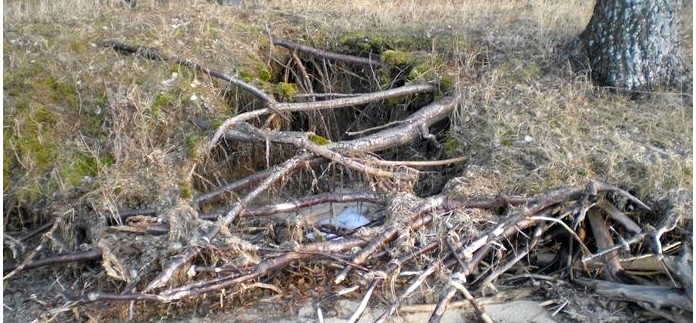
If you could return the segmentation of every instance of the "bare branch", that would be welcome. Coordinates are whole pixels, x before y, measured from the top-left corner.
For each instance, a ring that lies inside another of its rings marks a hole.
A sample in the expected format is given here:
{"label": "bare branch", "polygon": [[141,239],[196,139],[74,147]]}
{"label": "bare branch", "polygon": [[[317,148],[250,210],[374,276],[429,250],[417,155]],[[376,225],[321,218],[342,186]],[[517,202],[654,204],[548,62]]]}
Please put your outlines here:
{"label": "bare branch", "polygon": [[[599,249],[604,249],[612,247],[615,245],[608,227],[605,222],[600,209],[593,207],[588,212],[587,216],[596,244]],[[605,264],[605,278],[614,281],[623,281],[621,276],[623,271],[621,264],[618,258],[618,253],[614,251],[607,254],[602,257]]]}
{"label": "bare branch", "polygon": [[[249,202],[266,189],[273,183],[295,168],[297,164],[308,158],[310,154],[300,154],[278,166],[274,168],[274,172],[268,177],[257,187],[246,195],[243,199],[236,203],[234,207],[223,216],[219,220],[200,240],[202,245],[209,244],[222,228],[227,228],[230,224]],[[144,290],[146,293],[164,285],[170,280],[172,276],[179,268],[199,254],[200,250],[199,246],[189,246],[186,250],[173,259],[168,264],[156,278],[152,280]]]}
{"label": "bare branch", "polygon": [[264,92],[257,88],[237,78],[218,71],[210,69],[191,60],[181,58],[174,56],[168,56],[153,48],[142,46],[137,47],[126,44],[116,40],[107,40],[100,42],[101,46],[114,49],[116,51],[126,54],[132,54],[149,59],[156,60],[171,61],[185,66],[190,67],[205,73],[213,77],[224,80],[250,93],[271,107],[276,101]]}
{"label": "bare branch", "polygon": [[377,60],[336,53],[322,50],[307,46],[301,45],[285,39],[273,39],[273,44],[279,46],[304,54],[313,56],[324,59],[344,62],[350,64],[375,68],[381,68],[384,64]]}
{"label": "bare branch", "polygon": [[638,303],[640,306],[644,303],[650,304],[656,308],[668,308],[674,306],[678,308],[689,312],[693,311],[693,304],[691,300],[685,293],[674,288],[662,286],[652,286],[632,285],[582,278],[576,278],[576,282],[583,286],[594,289],[598,294],[615,299],[626,300]]}
{"label": "bare branch", "polygon": [[355,106],[383,100],[390,98],[408,95],[425,92],[432,92],[436,90],[436,86],[429,84],[417,84],[363,95],[355,97],[334,99],[330,100],[301,103],[278,103],[274,105],[273,110],[268,108],[255,110],[240,114],[225,121],[218,129],[211,140],[208,147],[209,151],[215,146],[220,139],[231,126],[241,122],[250,120],[277,111],[281,113],[304,111],[310,111],[341,108]]}

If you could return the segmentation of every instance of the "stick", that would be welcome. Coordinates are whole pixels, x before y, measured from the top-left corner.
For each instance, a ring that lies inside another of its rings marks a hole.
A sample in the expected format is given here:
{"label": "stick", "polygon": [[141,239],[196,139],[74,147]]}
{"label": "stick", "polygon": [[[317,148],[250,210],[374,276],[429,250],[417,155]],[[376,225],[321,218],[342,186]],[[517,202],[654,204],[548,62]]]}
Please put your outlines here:
{"label": "stick", "polygon": [[[268,216],[279,213],[290,212],[296,211],[300,209],[321,204],[334,203],[365,202],[380,204],[385,204],[385,197],[381,194],[377,193],[355,192],[350,193],[324,193],[308,196],[294,201],[252,208],[244,211],[238,216],[243,217],[253,217]],[[213,220],[218,218],[219,214],[203,214],[198,217],[207,220]]]}
{"label": "stick", "polygon": [[[408,95],[425,92],[432,92],[436,90],[436,86],[429,84],[418,84],[367,94],[361,96],[329,100],[300,103],[278,103],[274,105],[274,109],[281,113],[322,110],[349,107],[365,104],[390,98]],[[241,122],[250,120],[275,111],[267,108],[263,108],[243,113],[231,118],[227,119],[218,129],[211,140],[208,146],[209,152],[215,146],[220,139],[231,126]]]}
{"label": "stick", "polygon": [[[414,211],[409,217],[409,225],[407,229],[415,231],[432,221],[432,215],[428,213],[435,210],[441,206],[445,198],[442,196],[436,196],[425,199]],[[363,264],[371,255],[396,238],[400,230],[403,230],[407,228],[399,228],[395,225],[387,229],[383,230],[381,234],[371,240],[369,244],[364,247],[353,257],[352,262],[358,264]],[[340,284],[346,277],[350,270],[350,267],[346,267],[335,277],[334,284]]]}
{"label": "stick", "polygon": [[427,323],[436,323],[440,322],[446,311],[452,299],[456,294],[457,290],[454,286],[450,285],[445,288],[441,294],[438,302],[433,310],[431,315]]}
{"label": "stick", "polygon": [[[201,245],[205,245],[209,244],[222,228],[230,227],[229,225],[250,201],[270,186],[274,182],[278,180],[297,166],[298,163],[308,158],[308,153],[299,154],[280,165],[274,168],[276,170],[257,187],[246,195],[243,199],[236,203],[234,207],[223,216],[219,220],[200,240]],[[157,288],[165,285],[179,268],[199,254],[201,249],[200,246],[190,246],[183,252],[173,258],[154,280],[151,281],[144,290],[145,294]]]}
{"label": "stick", "polygon": [[[588,211],[587,216],[598,249],[606,249],[615,246],[615,245],[608,227],[605,222],[600,209],[593,207]],[[623,281],[622,276],[623,269],[618,258],[618,254],[615,250],[602,257],[605,264],[605,278],[609,280],[618,281]]]}
{"label": "stick", "polygon": [[[7,265],[3,266],[3,271],[16,271],[18,272],[23,269],[30,269],[48,266],[53,266],[79,262],[83,262],[102,259],[102,254],[100,250],[93,250],[91,251],[60,254],[50,257],[27,262],[23,263],[23,267],[19,269],[20,266]],[[12,277],[7,274],[7,278]]]}
{"label": "stick", "polygon": [[435,167],[452,164],[468,161],[468,157],[458,157],[444,160],[422,161],[395,161],[375,160],[371,162],[381,165],[392,166],[421,167]]}
{"label": "stick", "polygon": [[511,268],[529,253],[532,249],[536,247],[541,238],[544,228],[544,224],[539,224],[535,230],[532,240],[527,246],[523,252],[519,253],[509,261],[503,266],[497,269],[486,278],[480,285],[482,290],[486,286],[494,281],[498,277]]}
{"label": "stick", "polygon": [[674,288],[662,286],[652,286],[632,285],[582,278],[579,277],[574,280],[580,285],[591,288],[601,295],[611,298],[635,302],[642,306],[643,303],[647,303],[657,308],[669,308],[673,306],[686,311],[693,311],[693,304],[690,298],[683,292]]}
{"label": "stick", "polygon": [[358,307],[352,316],[348,319],[347,323],[355,323],[360,317],[366,308],[373,291],[376,287],[379,280],[375,279],[371,284]]}
{"label": "stick", "polygon": [[305,54],[318,57],[324,59],[343,62],[355,65],[375,68],[379,68],[385,65],[381,62],[376,60],[348,55],[331,52],[322,50],[307,46],[301,45],[285,39],[273,39],[273,45],[279,46]]}
{"label": "stick", "polygon": [[466,288],[457,278],[454,277],[450,280],[450,284],[462,293],[467,300],[469,301],[483,322],[488,323],[493,323],[493,321],[490,317],[485,311],[485,310],[476,300],[470,293]]}
{"label": "stick", "polygon": [[259,89],[235,77],[210,69],[190,60],[181,58],[174,56],[168,56],[162,53],[158,49],[142,46],[136,47],[114,40],[106,40],[99,42],[101,46],[114,49],[116,51],[125,54],[132,54],[153,60],[173,61],[182,65],[196,69],[213,77],[221,79],[233,84],[250,93],[271,107],[275,100]]}
{"label": "stick", "polygon": [[26,268],[32,263],[32,259],[42,250],[45,244],[49,239],[58,227],[58,225],[61,221],[62,215],[52,222],[52,226],[49,231],[43,234],[39,243],[32,251],[22,262],[3,277],[3,281],[10,278],[21,271]]}

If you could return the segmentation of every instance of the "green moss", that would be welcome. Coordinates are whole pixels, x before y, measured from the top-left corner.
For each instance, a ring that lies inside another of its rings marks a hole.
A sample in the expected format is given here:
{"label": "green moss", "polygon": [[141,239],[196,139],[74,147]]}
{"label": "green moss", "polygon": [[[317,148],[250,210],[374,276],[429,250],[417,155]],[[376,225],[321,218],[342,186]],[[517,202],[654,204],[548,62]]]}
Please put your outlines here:
{"label": "green moss", "polygon": [[385,46],[385,44],[381,36],[376,34],[365,31],[359,31],[357,32],[348,33],[342,36],[339,40],[340,44],[351,49],[351,51],[356,51],[360,53],[382,52]]}
{"label": "green moss", "polygon": [[22,102],[16,106],[13,114],[5,116],[13,122],[6,122],[4,132],[4,152],[3,160],[7,167],[4,171],[5,180],[22,177],[22,187],[14,187],[16,198],[19,202],[34,202],[42,195],[41,184],[45,176],[53,167],[58,154],[59,138],[57,138],[55,130],[57,117],[46,106],[36,103],[26,103]]}
{"label": "green moss", "polygon": [[225,120],[220,118],[217,118],[213,120],[211,124],[211,129],[218,129],[223,124]]}
{"label": "green moss", "polygon": [[378,78],[379,82],[381,88],[391,88],[393,84],[394,80],[394,75],[393,77],[394,72],[393,69],[389,68],[383,68],[379,70]]}
{"label": "green moss", "polygon": [[79,39],[81,40],[75,40],[71,41],[69,46],[72,51],[77,54],[85,54],[87,50],[88,46],[88,42],[83,41],[85,40]]}
{"label": "green moss", "polygon": [[174,73],[180,74],[182,69],[180,64],[169,64],[168,67],[168,73],[170,76]]}
{"label": "green moss", "polygon": [[114,163],[113,157],[109,156],[103,156],[98,159],[92,155],[81,153],[76,154],[78,155],[72,157],[70,162],[66,164],[62,164],[59,169],[59,173],[67,185],[72,186],[77,186],[85,177],[97,175],[102,167],[110,165]]}
{"label": "green moss", "polygon": [[296,84],[292,83],[280,82],[276,84],[276,89],[275,89],[278,95],[283,98],[290,98],[294,97],[297,93],[297,88]]}
{"label": "green moss", "polygon": [[459,153],[459,145],[458,141],[454,138],[452,137],[448,137],[445,142],[444,145],[444,151],[447,156],[452,157],[457,156]]}
{"label": "green moss", "polygon": [[[54,129],[56,117],[49,109],[42,105],[33,105],[27,106],[21,105],[17,107],[19,113],[14,116],[17,123],[11,125],[10,132],[13,136],[9,140],[10,145],[16,149],[16,152],[21,159],[29,158],[38,169],[45,169],[51,165],[56,155],[56,141]],[[21,129],[13,129],[15,125]]]}
{"label": "green moss", "polygon": [[452,82],[451,78],[447,77],[443,77],[438,84],[439,90],[441,92],[445,92],[451,89],[452,87]]}
{"label": "green moss", "polygon": [[181,181],[179,185],[180,188],[179,193],[181,198],[188,199],[192,197],[193,195],[193,190],[192,186],[189,181]]}
{"label": "green moss", "polygon": [[187,134],[185,140],[185,145],[186,153],[187,157],[191,158],[195,158],[199,157],[198,147],[203,138],[200,135],[196,134]]}
{"label": "green moss", "polygon": [[207,25],[207,33],[210,39],[218,39],[220,36],[220,25],[218,21],[214,20],[210,20],[208,24]]}
{"label": "green moss", "polygon": [[332,142],[328,139],[322,136],[314,134],[310,134],[309,137],[310,141],[318,145],[326,145],[331,143]]}
{"label": "green moss", "polygon": [[526,82],[532,81],[534,79],[538,78],[541,72],[540,68],[537,64],[533,63],[529,63],[524,65],[520,72],[520,75],[522,79]]}
{"label": "green moss", "polygon": [[3,78],[4,84],[3,83],[4,96],[15,97],[16,102],[39,102],[48,105],[66,105],[69,107],[78,107],[78,102],[77,90],[74,83],[64,81],[46,73],[39,64],[6,71]]}
{"label": "green moss", "polygon": [[408,57],[407,53],[401,51],[395,50],[387,50],[381,53],[381,61],[388,65],[395,66],[402,66],[408,64]]}
{"label": "green moss", "polygon": [[536,63],[524,61],[520,59],[513,58],[497,66],[494,70],[495,72],[510,78],[516,82],[521,83],[528,83],[533,80],[539,78],[541,73],[541,69]]}
{"label": "green moss", "polygon": [[409,72],[407,77],[407,81],[411,82],[416,81],[426,81],[431,82],[442,78],[442,76],[445,65],[442,59],[439,55],[431,53],[419,58],[418,61],[413,64],[413,68]]}
{"label": "green moss", "polygon": [[77,91],[75,85],[75,84],[64,82],[50,76],[45,79],[45,84],[51,89],[50,93],[51,97],[50,97],[53,102],[64,102],[72,107],[77,107],[78,103]]}
{"label": "green moss", "polygon": [[[37,58],[37,64],[29,64],[7,70],[3,77],[4,83],[4,116],[5,124],[3,158],[4,162],[3,173],[5,177],[3,183],[12,187],[12,195],[18,203],[34,203],[43,195],[49,194],[59,187],[57,179],[61,179],[69,188],[78,184],[83,177],[93,175],[94,161],[79,155],[75,158],[67,147],[71,142],[72,135],[78,133],[89,138],[99,139],[106,136],[106,131],[103,127],[103,122],[107,115],[100,110],[107,105],[108,100],[103,90],[94,90],[89,88],[91,81],[83,79],[85,87],[81,89],[82,99],[79,95],[75,82],[61,74],[39,63]],[[69,43],[65,45],[79,52],[79,46]],[[48,176],[53,173],[59,176]]]}
{"label": "green moss", "polygon": [[253,74],[245,70],[241,70],[240,72],[239,70],[239,77],[244,81],[248,83],[250,83],[252,82],[254,78]]}
{"label": "green moss", "polygon": [[151,112],[154,119],[159,119],[161,111],[164,108],[170,107],[173,105],[174,101],[172,97],[169,93],[165,92],[160,92],[156,95],[151,107]]}
{"label": "green moss", "polygon": [[424,78],[424,75],[429,71],[429,67],[426,65],[419,65],[414,67],[410,70],[410,71],[407,78],[410,81],[418,80]]}
{"label": "green moss", "polygon": [[266,82],[270,82],[272,78],[272,75],[270,71],[265,67],[261,65],[258,65],[256,69],[257,71],[258,78],[262,81]]}

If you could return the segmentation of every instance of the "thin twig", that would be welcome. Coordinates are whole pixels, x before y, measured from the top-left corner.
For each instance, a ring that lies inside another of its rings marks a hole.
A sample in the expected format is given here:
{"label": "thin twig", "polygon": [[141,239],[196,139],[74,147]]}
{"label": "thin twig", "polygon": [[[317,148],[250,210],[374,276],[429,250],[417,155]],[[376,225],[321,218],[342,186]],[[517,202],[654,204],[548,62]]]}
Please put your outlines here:
{"label": "thin twig", "polygon": [[[7,280],[13,276],[29,266],[32,262],[32,259],[41,251],[48,240],[52,239],[52,235],[58,227],[62,220],[62,215],[55,220],[54,219],[51,229],[43,235],[39,243],[29,255],[15,268],[13,270],[3,277],[3,281]],[[36,262],[33,263],[36,265]]]}
{"label": "thin twig", "polygon": [[301,45],[285,39],[273,39],[273,44],[279,46],[294,50],[303,54],[306,54],[329,60],[339,61],[351,64],[375,68],[379,68],[383,66],[383,63],[377,60],[336,53],[322,50],[307,46]]}
{"label": "thin twig", "polygon": [[[87,261],[98,260],[102,258],[102,252],[99,250],[90,250],[92,251],[59,254],[46,258],[27,262],[22,269],[30,269],[48,266],[53,266],[66,264],[79,262],[83,263]],[[19,272],[19,266],[5,265],[3,267],[3,271],[9,271],[11,270]],[[9,273],[6,277],[9,278]]]}
{"label": "thin twig", "polygon": [[[276,167],[274,172],[263,181],[260,185],[250,192],[242,199],[236,203],[234,207],[223,216],[219,220],[199,241],[203,245],[209,244],[222,228],[227,228],[248,203],[265,190],[273,183],[278,180],[297,167],[297,164],[307,159],[309,154],[299,154]],[[190,246],[183,252],[173,258],[154,280],[151,281],[144,290],[145,294],[157,288],[165,285],[179,268],[199,254],[201,249],[199,246]]]}
{"label": "thin twig", "polygon": [[357,322],[357,321],[365,310],[370,299],[373,291],[376,287],[378,282],[378,280],[374,280],[370,285],[370,286],[364,296],[363,299],[354,313],[347,321],[348,323],[352,323]]}
{"label": "thin twig", "polygon": [[416,167],[414,168],[423,167],[435,167],[452,164],[468,161],[468,157],[457,157],[453,158],[444,160],[422,161],[394,161],[376,160],[372,160],[371,163],[373,163],[385,166],[397,166]]}
{"label": "thin twig", "polygon": [[[493,321],[490,317],[485,311],[485,310],[476,300],[461,282],[455,277],[450,280],[450,284],[460,291],[464,296],[471,304],[483,322],[488,323],[493,323]],[[452,275],[455,276],[457,275]]]}
{"label": "thin twig", "polygon": [[558,224],[566,230],[573,238],[575,240],[579,243],[584,254],[590,255],[591,253],[580,237],[566,224],[562,221],[558,219],[544,216],[533,216],[529,219],[534,220],[549,221]]}

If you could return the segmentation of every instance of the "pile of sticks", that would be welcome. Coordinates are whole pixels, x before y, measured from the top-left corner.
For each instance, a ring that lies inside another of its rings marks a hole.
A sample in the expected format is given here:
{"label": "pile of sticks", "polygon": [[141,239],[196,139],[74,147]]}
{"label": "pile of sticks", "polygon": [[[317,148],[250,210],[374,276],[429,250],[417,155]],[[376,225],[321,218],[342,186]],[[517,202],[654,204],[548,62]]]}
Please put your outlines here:
{"label": "pile of sticks", "polygon": [[[253,217],[297,210],[316,204],[358,201],[387,205],[394,203],[395,194],[387,193],[389,189],[419,181],[419,167],[463,162],[462,158],[425,162],[387,162],[359,157],[410,143],[420,138],[437,142],[429,129],[434,123],[446,119],[461,102],[462,94],[455,91],[425,106],[393,126],[353,140],[317,143],[309,132],[273,131],[252,125],[249,121],[268,115],[345,108],[396,97],[437,91],[434,84],[415,84],[379,92],[321,101],[298,103],[280,103],[259,89],[235,77],[206,68],[190,60],[165,55],[156,49],[130,46],[117,41],[106,41],[101,44],[123,53],[154,59],[170,61],[202,71],[248,92],[265,104],[265,108],[239,114],[225,121],[209,142],[209,151],[222,139],[293,146],[297,154],[277,165],[191,199],[194,207],[226,193],[246,191],[230,209],[220,213],[201,217],[207,223],[198,236],[173,257],[154,275],[150,272],[137,272],[122,291],[113,293],[97,291],[65,295],[69,302],[54,311],[63,311],[86,303],[112,301],[136,301],[169,302],[235,288],[274,274],[296,262],[317,262],[341,267],[334,280],[335,284],[352,284],[351,290],[363,289],[364,293],[359,309],[347,320],[352,323],[359,319],[380,283],[396,280],[404,287],[377,321],[382,322],[391,316],[427,281],[443,287],[430,321],[438,322],[458,292],[473,305],[481,321],[493,321],[473,295],[494,285],[498,278],[514,267],[531,265],[530,255],[559,227],[567,253],[556,261],[567,264],[557,271],[576,285],[587,287],[604,296],[633,302],[665,318],[675,321],[686,321],[692,313],[691,235],[678,227],[683,215],[671,209],[665,211],[655,210],[624,190],[591,179],[583,186],[557,188],[534,196],[505,196],[477,199],[460,198],[448,191],[423,199],[415,206],[390,214],[400,219],[373,226],[373,234],[367,237],[354,231],[326,241],[303,242],[288,250],[270,245],[248,247],[262,259],[242,268],[194,266],[195,260],[214,250],[216,242],[241,217]],[[385,184],[376,192],[328,193],[300,198],[294,202],[251,208],[250,203],[275,183],[303,167],[325,159]],[[656,257],[664,267],[661,274],[670,279],[670,286],[649,285],[650,281],[635,278],[623,268],[620,259],[643,255]],[[338,54],[299,45],[287,40],[273,40],[274,45],[285,47],[297,54],[378,69],[383,63],[374,60]],[[25,269],[106,257],[100,250],[36,260],[34,251],[19,265],[6,268],[6,279]],[[483,210],[496,216],[495,220],[484,223],[475,235],[465,232],[458,225],[442,226],[454,213],[472,209]],[[397,257],[384,257],[399,238],[433,227],[439,228],[435,238]],[[170,229],[166,217],[139,227],[119,225],[119,234],[165,234]],[[121,211],[119,224],[136,215],[157,217],[156,210]],[[665,255],[662,243],[666,239],[679,248],[679,256]],[[635,220],[649,216],[659,217],[658,223],[638,225]],[[173,282],[179,273],[187,273],[190,279],[182,284]],[[503,245],[512,241],[518,246],[516,252],[505,252]],[[424,265],[413,260],[427,254],[432,261]],[[597,279],[591,268],[601,268],[602,279]],[[416,275],[401,275],[405,267]],[[616,203],[617,197],[626,203]]]}

